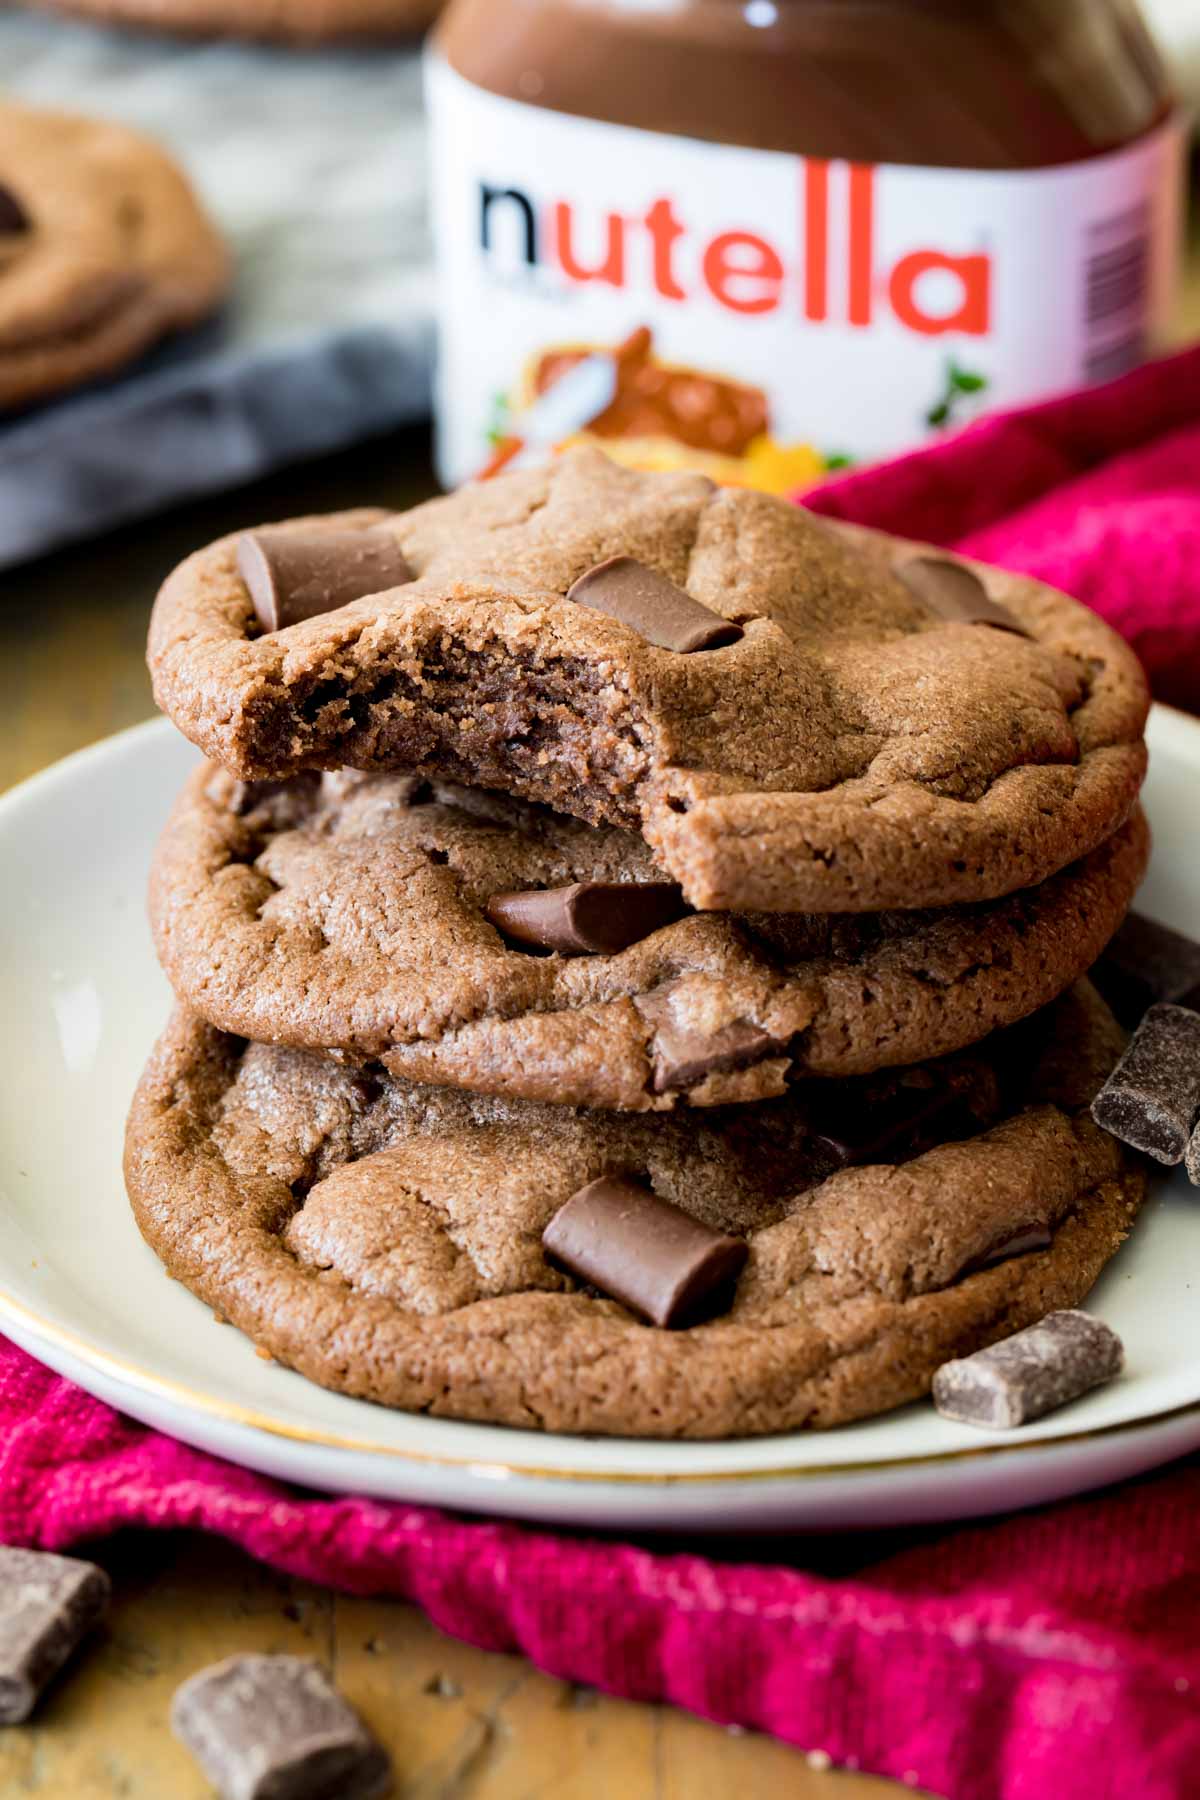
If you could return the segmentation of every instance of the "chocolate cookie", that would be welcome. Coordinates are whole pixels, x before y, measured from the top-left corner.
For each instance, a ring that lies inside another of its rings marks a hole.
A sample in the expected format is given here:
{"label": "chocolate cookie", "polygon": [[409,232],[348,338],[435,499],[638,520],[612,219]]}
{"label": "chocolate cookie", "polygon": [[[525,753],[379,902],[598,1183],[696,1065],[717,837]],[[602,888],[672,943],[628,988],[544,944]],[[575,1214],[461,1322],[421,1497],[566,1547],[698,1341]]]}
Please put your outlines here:
{"label": "chocolate cookie", "polygon": [[118,369],[169,333],[196,324],[216,307],[229,282],[229,264],[223,242],[179,169],[153,141],[113,123],[6,103],[0,103],[0,410],[17,408]]}
{"label": "chocolate cookie", "polygon": [[[953,905],[1030,887],[1100,844],[1129,816],[1144,770],[1145,682],[1134,655],[1097,616],[1038,582],[937,557],[908,543],[822,522],[789,504],[751,491],[718,491],[702,477],[635,474],[583,449],[541,470],[507,475],[391,519],[361,513],[307,522],[242,547],[267,552],[302,602],[306,558],[316,560],[331,610],[290,624],[292,607],[244,580],[234,537],[199,552],[169,578],[155,607],[149,653],[158,703],[213,758],[244,779],[277,778],[314,768],[405,769],[518,794],[595,823],[641,831],[692,906],[726,911],[848,911]],[[404,554],[386,592],[371,592],[362,559],[382,534]],[[325,533],[341,533],[342,581],[331,582]]]}
{"label": "chocolate cookie", "polygon": [[152,871],[150,910],[160,958],[180,998],[211,1024],[251,1039],[380,1059],[397,1076],[528,1099],[640,1110],[755,1100],[779,1094],[796,1074],[851,1075],[946,1054],[1047,1004],[1090,967],[1120,923],[1145,868],[1149,836],[1140,811],[1098,850],[1033,890],[955,911],[872,915],[691,915],[639,836],[610,827],[595,828],[505,796],[397,775],[310,775],[285,783],[245,784],[207,765],[190,779],[165,830]]}
{"label": "chocolate cookie", "polygon": [[33,0],[44,9],[184,36],[215,37],[271,41],[302,45],[363,39],[382,40],[411,36],[423,30],[436,15],[442,0]]}
{"label": "chocolate cookie", "polygon": [[[256,1047],[178,1013],[156,1050],[135,1097],[127,1133],[126,1178],[139,1226],[171,1273],[278,1359],[326,1386],[401,1408],[552,1430],[715,1438],[825,1425],[880,1412],[926,1392],[936,1367],[1082,1299],[1127,1232],[1144,1192],[1142,1168],[1092,1122],[1086,1107],[1120,1052],[1121,1031],[1086,984],[1032,1020],[942,1063],[854,1082],[808,1084],[778,1101],[691,1118],[574,1111],[417,1086],[300,1051]],[[604,1292],[626,1291],[644,1315],[676,1304],[680,1272],[693,1273],[709,1245],[727,1284],[709,1295],[709,1317],[674,1330],[648,1324]],[[583,1260],[579,1235],[591,1233],[586,1287],[563,1267]],[[612,1185],[633,1181],[631,1204],[613,1203]],[[731,1256],[727,1237],[743,1240],[748,1257]]]}

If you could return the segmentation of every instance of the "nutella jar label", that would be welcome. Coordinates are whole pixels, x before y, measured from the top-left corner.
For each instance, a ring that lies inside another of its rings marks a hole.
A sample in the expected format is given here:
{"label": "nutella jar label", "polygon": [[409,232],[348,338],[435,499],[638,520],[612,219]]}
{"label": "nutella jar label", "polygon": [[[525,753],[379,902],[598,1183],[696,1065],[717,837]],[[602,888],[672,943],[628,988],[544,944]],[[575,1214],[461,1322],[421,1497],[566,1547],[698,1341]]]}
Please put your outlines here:
{"label": "nutella jar label", "polygon": [[436,55],[428,62],[441,329],[437,401],[440,475],[449,486],[587,438],[637,467],[702,469],[718,479],[784,492],[818,480],[827,469],[896,452],[979,413],[1111,377],[1137,364],[1155,341],[1171,302],[1180,203],[1181,127],[1173,120],[1119,152],[1053,168],[1011,173],[830,162],[613,126],[497,97],[464,80]]}

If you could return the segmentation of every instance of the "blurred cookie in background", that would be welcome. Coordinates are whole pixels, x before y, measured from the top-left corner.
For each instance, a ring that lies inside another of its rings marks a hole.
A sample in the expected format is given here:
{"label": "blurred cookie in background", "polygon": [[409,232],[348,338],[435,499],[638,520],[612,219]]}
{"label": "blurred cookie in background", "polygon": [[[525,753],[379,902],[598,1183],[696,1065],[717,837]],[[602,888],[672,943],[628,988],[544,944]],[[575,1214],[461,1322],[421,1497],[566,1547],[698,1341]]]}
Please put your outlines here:
{"label": "blurred cookie in background", "polygon": [[410,37],[423,31],[440,11],[441,0],[40,0],[43,8],[148,30],[202,37],[226,37],[306,45],[353,40],[380,40]]}
{"label": "blurred cookie in background", "polygon": [[4,102],[0,107],[0,412],[11,412],[119,369],[169,334],[197,324],[216,308],[229,286],[230,262],[224,243],[180,169],[154,141],[121,125]]}

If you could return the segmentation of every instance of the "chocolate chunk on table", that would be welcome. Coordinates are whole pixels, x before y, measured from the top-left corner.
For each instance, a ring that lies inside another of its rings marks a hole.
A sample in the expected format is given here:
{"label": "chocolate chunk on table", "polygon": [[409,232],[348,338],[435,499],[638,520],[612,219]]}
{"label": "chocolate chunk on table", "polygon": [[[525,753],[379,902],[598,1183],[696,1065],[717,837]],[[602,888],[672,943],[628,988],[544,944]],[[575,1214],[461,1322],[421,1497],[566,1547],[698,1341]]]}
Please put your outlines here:
{"label": "chocolate chunk on table", "polygon": [[1130,913],[1089,976],[1120,1021],[1131,1030],[1152,1004],[1159,1003],[1180,1004],[1200,1011],[1200,943],[1142,915]]}
{"label": "chocolate chunk on table", "polygon": [[243,534],[238,543],[238,569],[248,589],[259,623],[267,634],[342,607],[358,599],[408,584],[415,578],[397,542],[387,531],[376,529],[322,532],[298,526],[277,526]]}
{"label": "chocolate chunk on table", "polygon": [[981,579],[971,570],[951,560],[931,557],[918,557],[902,564],[897,571],[900,578],[913,594],[947,622],[987,625],[1021,635],[1029,635],[1011,612],[990,597]]}
{"label": "chocolate chunk on table", "polygon": [[565,953],[618,953],[678,918],[686,911],[679,885],[672,883],[626,883],[582,882],[558,888],[495,894],[483,909],[490,922],[510,938],[518,942]]}
{"label": "chocolate chunk on table", "polygon": [[743,636],[742,628],[694,600],[685,590],[655,570],[628,556],[615,556],[589,570],[574,583],[565,597],[631,626],[652,645],[682,653],[715,649],[734,643]]}
{"label": "chocolate chunk on table", "polygon": [[1092,1105],[1092,1116],[1101,1127],[1122,1141],[1170,1166],[1182,1161],[1200,1109],[1200,1014],[1178,1005],[1153,1005],[1139,1024],[1125,1052]]}
{"label": "chocolate chunk on table", "polygon": [[104,1571],[87,1561],[20,1548],[0,1546],[0,1724],[19,1724],[29,1716],[45,1687],[86,1635],[106,1613],[110,1597],[110,1582]]}
{"label": "chocolate chunk on table", "polygon": [[695,1322],[725,1290],[730,1290],[749,1256],[745,1241],[718,1233],[652,1192],[644,1183],[621,1177],[602,1177],[577,1192],[559,1209],[542,1233],[545,1252],[572,1273],[662,1328]]}
{"label": "chocolate chunk on table", "polygon": [[947,1362],[933,1375],[933,1399],[938,1411],[953,1420],[990,1429],[1006,1429],[1032,1421],[1114,1378],[1125,1365],[1122,1342],[1106,1324],[1079,1310],[1049,1313],[1042,1321],[970,1357]]}
{"label": "chocolate chunk on table", "polygon": [[242,1654],[227,1659],[193,1674],[175,1693],[171,1711],[172,1729],[197,1759],[224,1800],[368,1800],[392,1791],[390,1759],[314,1659],[283,1655]]}

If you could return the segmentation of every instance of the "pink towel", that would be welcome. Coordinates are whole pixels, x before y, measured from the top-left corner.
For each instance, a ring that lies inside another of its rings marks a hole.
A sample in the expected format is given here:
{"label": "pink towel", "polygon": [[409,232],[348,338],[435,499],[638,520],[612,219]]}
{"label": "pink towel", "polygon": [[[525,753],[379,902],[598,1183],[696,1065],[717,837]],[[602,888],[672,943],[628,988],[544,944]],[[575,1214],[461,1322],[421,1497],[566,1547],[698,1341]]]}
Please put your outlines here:
{"label": "pink towel", "polygon": [[[1006,1520],[880,1540],[813,1540],[760,1561],[681,1555],[356,1499],[314,1499],[230,1466],[127,1421],[0,1340],[0,1539],[59,1548],[129,1525],[210,1529],[292,1573],[360,1593],[396,1595],[419,1604],[441,1629],[487,1648],[522,1651],[549,1673],[635,1699],[670,1701],[716,1720],[760,1729],[854,1769],[877,1772],[957,1800],[1182,1800],[1200,1793],[1200,1466],[1192,1462],[1112,1492]],[[1026,568],[1090,599],[1140,647],[1164,696],[1200,704],[1200,352],[1188,354],[1095,392],[984,423],[929,451],[831,483],[812,504]]]}

